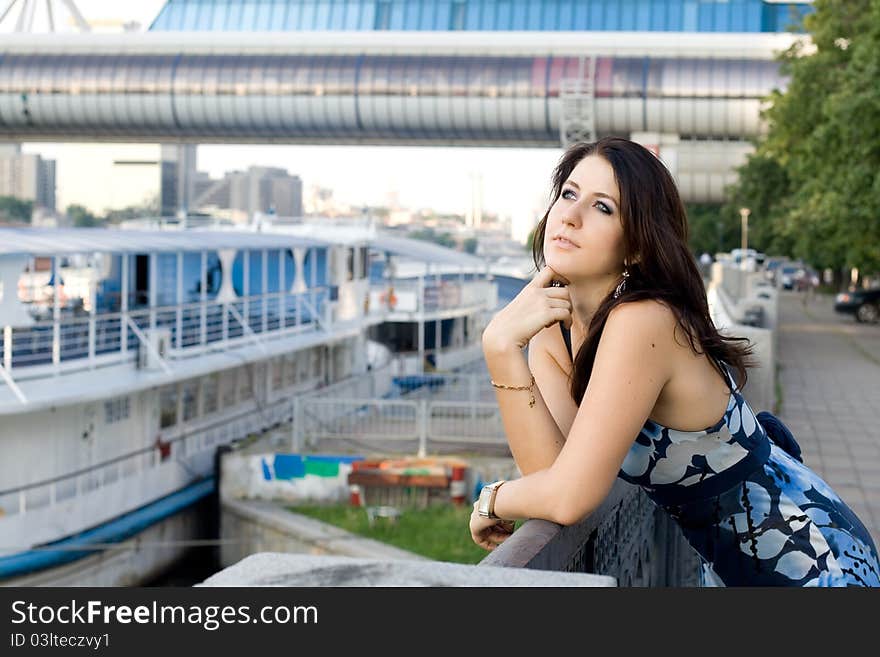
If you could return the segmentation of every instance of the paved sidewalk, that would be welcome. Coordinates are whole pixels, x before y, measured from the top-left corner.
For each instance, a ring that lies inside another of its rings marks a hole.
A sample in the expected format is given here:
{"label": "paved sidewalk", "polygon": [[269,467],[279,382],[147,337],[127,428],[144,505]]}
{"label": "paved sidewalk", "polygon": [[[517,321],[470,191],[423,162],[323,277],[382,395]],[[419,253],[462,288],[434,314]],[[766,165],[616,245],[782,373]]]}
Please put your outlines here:
{"label": "paved sidewalk", "polygon": [[880,547],[880,325],[861,325],[851,317],[834,313],[832,297],[817,295],[804,305],[801,294],[783,291],[780,297],[778,347],[779,380],[781,385],[780,417],[789,426],[802,448],[805,463],[820,474],[857,514],[872,533],[875,543]]}

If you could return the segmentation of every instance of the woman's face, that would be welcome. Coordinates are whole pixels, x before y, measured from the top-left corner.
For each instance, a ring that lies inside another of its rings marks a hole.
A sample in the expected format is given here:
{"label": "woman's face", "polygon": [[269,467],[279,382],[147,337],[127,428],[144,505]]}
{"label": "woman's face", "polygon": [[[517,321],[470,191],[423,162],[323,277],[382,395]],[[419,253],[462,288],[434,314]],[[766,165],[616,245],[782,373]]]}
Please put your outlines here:
{"label": "woman's face", "polygon": [[605,159],[597,155],[590,155],[581,160],[564,183],[559,197],[551,208],[547,219],[543,249],[546,264],[573,283],[584,281],[596,282],[608,278],[616,279],[623,270],[624,238],[619,200],[620,196],[613,169]]}

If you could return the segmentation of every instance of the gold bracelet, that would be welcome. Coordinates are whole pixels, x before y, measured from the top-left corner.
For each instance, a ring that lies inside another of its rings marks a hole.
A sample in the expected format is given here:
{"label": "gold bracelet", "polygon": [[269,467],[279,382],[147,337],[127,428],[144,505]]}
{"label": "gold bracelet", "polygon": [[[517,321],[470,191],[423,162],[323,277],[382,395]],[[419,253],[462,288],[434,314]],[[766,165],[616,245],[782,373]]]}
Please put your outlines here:
{"label": "gold bracelet", "polygon": [[533,407],[536,402],[533,391],[533,388],[535,384],[535,380],[533,375],[531,375],[530,385],[524,386],[509,386],[497,383],[490,379],[491,385],[496,388],[508,390],[526,390],[530,392],[529,407]]}

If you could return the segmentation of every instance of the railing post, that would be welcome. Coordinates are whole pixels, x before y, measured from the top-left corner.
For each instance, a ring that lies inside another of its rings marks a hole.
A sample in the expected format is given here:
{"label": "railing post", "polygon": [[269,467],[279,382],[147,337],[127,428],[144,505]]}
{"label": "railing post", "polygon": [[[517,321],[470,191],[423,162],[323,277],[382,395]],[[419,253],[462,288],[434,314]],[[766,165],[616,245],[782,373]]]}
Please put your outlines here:
{"label": "railing post", "polygon": [[293,398],[291,433],[291,449],[292,453],[297,453],[300,451],[302,442],[302,397],[298,395]]}
{"label": "railing post", "polygon": [[261,308],[262,312],[261,319],[261,332],[266,333],[268,329],[268,304],[269,298],[268,287],[268,250],[263,248],[261,255]]}
{"label": "railing post", "polygon": [[183,312],[182,308],[183,298],[183,252],[179,250],[177,254],[176,279],[176,311],[175,322],[176,336],[175,345],[178,352],[183,348]]}
{"label": "railing post", "polygon": [[228,342],[229,334],[229,305],[225,300],[222,305],[223,310],[221,323],[222,329],[222,340],[225,346]]}
{"label": "railing post", "polygon": [[52,260],[53,294],[53,330],[52,353],[52,362],[57,374],[60,363],[61,336],[60,333],[60,295],[59,291],[60,285],[60,274],[58,266],[58,257],[54,254]]}
{"label": "railing post", "polygon": [[476,421],[476,407],[475,402],[478,400],[477,395],[477,375],[471,375],[469,378],[469,398],[471,401],[470,407],[471,409],[471,421]]}
{"label": "railing post", "polygon": [[207,341],[207,251],[201,251],[200,280],[200,346],[206,345]]}
{"label": "railing post", "polygon": [[249,325],[250,323],[249,311],[250,307],[249,299],[250,293],[250,250],[246,248],[243,252],[243,269],[242,292],[242,308],[241,315],[244,319],[245,323]]}
{"label": "railing post", "polygon": [[423,459],[427,453],[427,438],[429,417],[428,414],[429,412],[428,401],[424,399],[419,400],[419,439],[418,456]]}
{"label": "railing post", "polygon": [[95,365],[95,351],[96,329],[96,322],[94,314],[94,307],[92,308],[88,322],[88,359],[90,368],[94,369]]}
{"label": "railing post", "polygon": [[129,297],[129,257],[128,253],[123,253],[121,257],[122,264],[120,310],[121,314],[120,321],[120,330],[121,352],[124,357],[128,349],[127,345],[128,323]]}
{"label": "railing post", "polygon": [[278,249],[278,260],[278,305],[277,310],[279,314],[279,330],[283,331],[286,327],[286,301],[287,291],[285,287],[286,277],[286,249]]}
{"label": "railing post", "polygon": [[148,301],[149,307],[149,327],[151,332],[155,331],[157,324],[157,313],[156,309],[158,304],[157,300],[158,296],[158,253],[152,252],[148,255],[149,269],[148,277],[149,281]]}
{"label": "railing post", "polygon": [[4,354],[3,365],[6,372],[11,374],[12,370],[13,340],[12,326],[5,326],[3,332],[3,344]]}

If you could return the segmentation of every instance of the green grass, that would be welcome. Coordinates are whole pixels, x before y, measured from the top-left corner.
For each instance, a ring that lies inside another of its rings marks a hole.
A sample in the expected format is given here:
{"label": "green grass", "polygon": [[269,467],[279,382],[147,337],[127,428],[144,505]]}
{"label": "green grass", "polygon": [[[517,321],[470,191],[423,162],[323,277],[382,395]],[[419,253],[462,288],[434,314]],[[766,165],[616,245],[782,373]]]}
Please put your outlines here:
{"label": "green grass", "polygon": [[377,518],[373,527],[369,526],[365,509],[346,505],[322,506],[313,505],[288,507],[290,510],[342,528],[356,534],[386,543],[438,561],[471,564],[477,563],[487,556],[488,552],[474,544],[470,536],[468,524],[472,506],[433,505],[425,509],[402,509],[396,524],[391,524],[384,518]]}

